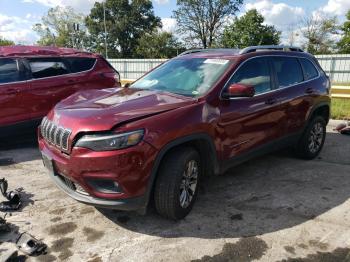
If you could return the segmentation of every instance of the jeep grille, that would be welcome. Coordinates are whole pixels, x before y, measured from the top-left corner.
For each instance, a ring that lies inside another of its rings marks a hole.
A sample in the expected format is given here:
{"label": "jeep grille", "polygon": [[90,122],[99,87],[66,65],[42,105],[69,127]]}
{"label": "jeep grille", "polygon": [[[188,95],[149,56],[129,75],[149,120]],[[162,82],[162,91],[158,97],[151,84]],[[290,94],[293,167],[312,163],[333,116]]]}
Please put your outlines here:
{"label": "jeep grille", "polygon": [[68,143],[71,132],[70,130],[57,125],[51,121],[49,121],[46,117],[42,120],[41,127],[41,134],[45,140],[46,141],[64,151],[68,151]]}

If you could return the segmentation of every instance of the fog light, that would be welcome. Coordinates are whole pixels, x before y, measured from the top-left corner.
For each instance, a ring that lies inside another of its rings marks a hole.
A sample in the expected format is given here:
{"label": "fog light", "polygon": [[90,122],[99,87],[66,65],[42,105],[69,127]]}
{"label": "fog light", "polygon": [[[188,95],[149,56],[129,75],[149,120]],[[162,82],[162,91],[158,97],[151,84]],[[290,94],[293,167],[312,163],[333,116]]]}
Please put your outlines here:
{"label": "fog light", "polygon": [[88,184],[92,187],[97,191],[103,193],[122,193],[122,190],[118,184],[118,183],[112,180],[98,179],[93,179],[95,180],[90,180],[89,179]]}

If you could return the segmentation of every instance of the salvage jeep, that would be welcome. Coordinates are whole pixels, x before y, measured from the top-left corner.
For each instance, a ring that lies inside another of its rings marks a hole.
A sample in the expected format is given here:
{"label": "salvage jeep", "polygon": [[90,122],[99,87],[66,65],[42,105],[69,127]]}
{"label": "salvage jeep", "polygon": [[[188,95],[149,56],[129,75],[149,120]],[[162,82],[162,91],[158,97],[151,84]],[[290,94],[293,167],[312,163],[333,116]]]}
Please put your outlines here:
{"label": "salvage jeep", "polygon": [[43,120],[38,131],[40,148],[45,166],[49,169],[49,174],[58,186],[70,196],[81,202],[103,208],[146,211],[148,204],[152,202],[158,213],[167,218],[176,220],[184,218],[191,210],[197,197],[199,185],[203,176],[223,173],[233,166],[253,157],[289,146],[293,147],[298,156],[305,159],[313,159],[319,154],[324,144],[330,109],[330,81],[314,57],[298,48],[282,46],[255,46],[241,50],[223,49],[190,50],[164,63],[126,87],[79,92],[58,103]]}

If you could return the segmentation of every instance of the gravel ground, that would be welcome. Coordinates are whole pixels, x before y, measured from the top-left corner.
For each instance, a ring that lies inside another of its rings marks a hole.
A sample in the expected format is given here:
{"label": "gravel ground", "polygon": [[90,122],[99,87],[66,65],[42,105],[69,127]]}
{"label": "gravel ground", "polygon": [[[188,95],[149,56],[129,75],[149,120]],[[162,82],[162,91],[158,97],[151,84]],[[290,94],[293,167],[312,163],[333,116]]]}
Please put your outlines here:
{"label": "gravel ground", "polygon": [[[312,161],[306,161],[295,159],[289,149],[252,160],[231,170],[224,175],[205,179],[197,202],[189,216],[179,222],[168,221],[160,217],[151,209],[145,217],[133,212],[122,212],[107,210],[100,210],[77,202],[67,196],[56,187],[46,173],[34,141],[20,141],[21,147],[4,141],[0,150],[0,176],[9,180],[9,189],[22,188],[23,208],[6,218],[19,233],[26,231],[47,243],[49,247],[48,254],[29,259],[29,261],[53,261],[57,260],[80,261],[251,261],[350,261],[350,137],[333,133],[332,126],[338,122],[330,122],[324,149],[319,158]],[[0,251],[16,236],[13,234],[0,236]]]}

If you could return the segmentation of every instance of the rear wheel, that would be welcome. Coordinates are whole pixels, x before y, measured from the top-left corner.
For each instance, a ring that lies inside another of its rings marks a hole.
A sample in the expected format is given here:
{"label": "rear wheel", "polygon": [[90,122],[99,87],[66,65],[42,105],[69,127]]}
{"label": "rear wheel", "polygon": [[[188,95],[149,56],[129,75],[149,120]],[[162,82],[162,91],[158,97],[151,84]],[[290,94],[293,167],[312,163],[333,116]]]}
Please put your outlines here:
{"label": "rear wheel", "polygon": [[196,199],[198,189],[198,185],[201,171],[200,162],[200,157],[198,153],[194,148],[186,147],[174,151],[168,154],[162,161],[159,171],[155,187],[154,195],[155,205],[157,212],[164,217],[176,220],[182,219],[190,212]]}
{"label": "rear wheel", "polygon": [[307,127],[298,143],[296,149],[298,156],[304,159],[313,159],[318,156],[323,147],[326,135],[326,122],[324,118],[320,116],[315,116],[311,121]]}

